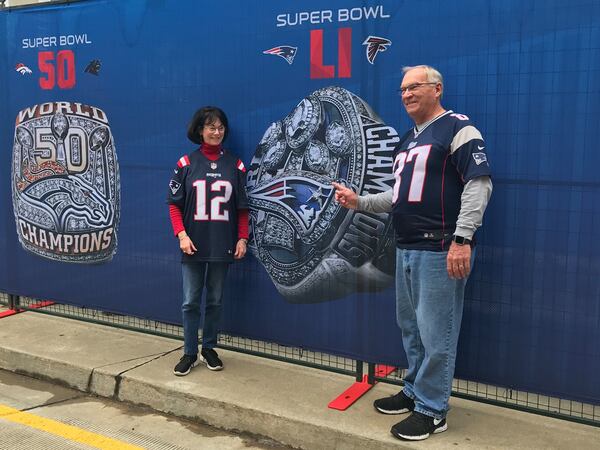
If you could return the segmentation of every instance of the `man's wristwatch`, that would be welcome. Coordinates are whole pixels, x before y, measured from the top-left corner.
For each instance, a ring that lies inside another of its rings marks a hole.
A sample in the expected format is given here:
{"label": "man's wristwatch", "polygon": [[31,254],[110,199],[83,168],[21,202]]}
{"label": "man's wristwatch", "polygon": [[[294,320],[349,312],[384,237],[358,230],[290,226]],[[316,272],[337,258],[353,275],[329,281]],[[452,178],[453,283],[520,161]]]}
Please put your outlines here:
{"label": "man's wristwatch", "polygon": [[453,235],[452,241],[459,245],[470,245],[472,241],[472,240],[461,236],[455,235]]}

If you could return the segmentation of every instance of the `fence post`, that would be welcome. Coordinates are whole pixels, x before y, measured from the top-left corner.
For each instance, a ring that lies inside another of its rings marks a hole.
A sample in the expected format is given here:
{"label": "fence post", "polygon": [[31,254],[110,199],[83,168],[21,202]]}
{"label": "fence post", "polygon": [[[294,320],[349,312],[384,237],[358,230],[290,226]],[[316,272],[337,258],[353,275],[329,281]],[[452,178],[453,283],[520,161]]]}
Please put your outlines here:
{"label": "fence post", "polygon": [[367,380],[368,384],[373,385],[375,384],[375,364],[373,363],[368,363],[368,371]]}
{"label": "fence post", "polygon": [[18,295],[10,294],[8,294],[8,305],[9,309],[14,310],[18,309],[20,303]]}
{"label": "fence post", "polygon": [[359,360],[355,360],[356,370],[355,368],[356,376],[356,381],[358,382],[362,382],[363,380],[363,361]]}

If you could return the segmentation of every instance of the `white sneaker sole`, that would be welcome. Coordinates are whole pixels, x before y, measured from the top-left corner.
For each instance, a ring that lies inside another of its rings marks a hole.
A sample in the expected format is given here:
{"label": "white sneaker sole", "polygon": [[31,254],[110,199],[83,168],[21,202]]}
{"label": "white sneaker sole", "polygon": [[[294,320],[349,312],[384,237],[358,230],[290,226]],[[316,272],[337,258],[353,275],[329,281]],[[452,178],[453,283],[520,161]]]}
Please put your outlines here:
{"label": "white sneaker sole", "polygon": [[188,375],[191,371],[192,368],[198,365],[198,361],[195,361],[186,372],[181,372],[173,371],[174,375],[179,376],[183,376]]}
{"label": "white sneaker sole", "polygon": [[414,436],[405,435],[398,433],[392,433],[395,437],[406,440],[413,441],[418,441],[427,439],[431,434],[435,434],[443,432],[447,430],[447,422],[445,425],[436,429],[431,433],[428,433],[424,435]]}
{"label": "white sneaker sole", "polygon": [[209,365],[208,361],[201,355],[200,356],[200,361],[201,361],[206,364],[207,368],[212,371],[219,371],[223,369],[223,366],[216,366],[214,367]]}
{"label": "white sneaker sole", "polygon": [[407,408],[405,408],[401,410],[385,410],[378,407],[375,407],[375,409],[379,412],[383,414],[392,415],[404,414],[410,412],[411,412],[411,410]]}

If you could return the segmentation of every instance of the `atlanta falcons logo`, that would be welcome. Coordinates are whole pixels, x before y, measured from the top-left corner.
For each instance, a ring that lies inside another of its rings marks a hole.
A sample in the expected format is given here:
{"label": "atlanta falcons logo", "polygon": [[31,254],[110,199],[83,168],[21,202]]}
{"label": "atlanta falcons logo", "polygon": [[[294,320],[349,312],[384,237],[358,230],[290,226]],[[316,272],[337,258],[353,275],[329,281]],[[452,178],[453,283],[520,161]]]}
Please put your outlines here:
{"label": "atlanta falcons logo", "polygon": [[388,46],[392,44],[392,42],[385,38],[374,36],[370,36],[361,44],[367,46],[366,51],[367,60],[368,60],[370,64],[374,64],[374,61],[378,53],[387,50]]}
{"label": "atlanta falcons logo", "polygon": [[264,51],[263,50],[263,54],[269,54],[279,56],[285,59],[290,65],[292,64],[297,52],[297,47],[287,46],[278,46]]}

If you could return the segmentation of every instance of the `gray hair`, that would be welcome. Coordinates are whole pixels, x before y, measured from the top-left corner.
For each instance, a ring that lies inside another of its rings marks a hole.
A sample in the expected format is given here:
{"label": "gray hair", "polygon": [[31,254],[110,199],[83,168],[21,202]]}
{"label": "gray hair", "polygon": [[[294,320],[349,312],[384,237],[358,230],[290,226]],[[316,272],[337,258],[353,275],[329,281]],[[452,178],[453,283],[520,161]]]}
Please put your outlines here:
{"label": "gray hair", "polygon": [[439,83],[443,85],[443,78],[440,72],[436,69],[431,66],[425,65],[419,65],[415,66],[403,66],[402,70],[404,74],[414,69],[424,69],[428,82],[432,82]]}
{"label": "gray hair", "polygon": [[426,75],[427,82],[438,83],[442,86],[442,95],[443,93],[444,84],[443,82],[443,78],[441,74],[438,70],[431,66],[427,65],[418,65],[414,66],[404,66],[402,69],[404,75],[409,71],[416,69],[423,69]]}

